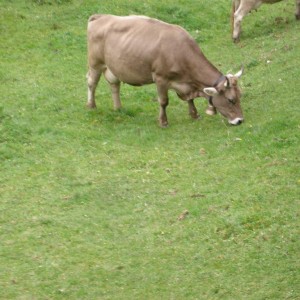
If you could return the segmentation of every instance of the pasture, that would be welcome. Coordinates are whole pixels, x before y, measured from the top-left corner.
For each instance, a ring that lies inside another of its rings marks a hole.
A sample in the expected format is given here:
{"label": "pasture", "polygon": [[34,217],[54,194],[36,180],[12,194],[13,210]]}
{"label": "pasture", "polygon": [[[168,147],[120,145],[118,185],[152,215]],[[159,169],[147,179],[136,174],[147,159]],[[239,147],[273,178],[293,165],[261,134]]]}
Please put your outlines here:
{"label": "pasture", "polygon": [[[229,0],[210,1],[104,0],[0,0],[0,96],[0,299],[238,299],[300,299],[299,244],[299,134],[300,22],[294,19],[294,1],[288,1],[261,8],[244,19],[241,42],[235,45],[231,40]],[[198,122],[189,118],[187,105],[171,92],[168,110],[169,128],[163,129],[158,126],[158,103],[152,100],[156,97],[155,86],[133,87],[123,84],[121,90],[122,110],[114,111],[108,86],[103,77],[96,92],[97,110],[86,110],[86,26],[88,17],[93,13],[143,14],[183,26],[192,34],[209,60],[223,72],[237,72],[243,63],[246,70],[239,83],[243,91],[242,104],[245,122],[234,128],[219,114],[213,117],[205,115],[206,101],[200,97],[195,103],[202,117]]]}

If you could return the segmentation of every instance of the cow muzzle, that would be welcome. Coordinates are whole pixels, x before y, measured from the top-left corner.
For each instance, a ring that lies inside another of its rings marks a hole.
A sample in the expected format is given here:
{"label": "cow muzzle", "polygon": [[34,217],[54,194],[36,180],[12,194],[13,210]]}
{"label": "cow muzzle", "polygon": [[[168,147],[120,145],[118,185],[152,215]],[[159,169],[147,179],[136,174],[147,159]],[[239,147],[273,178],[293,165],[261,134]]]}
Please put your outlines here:
{"label": "cow muzzle", "polygon": [[228,122],[232,125],[239,125],[244,121],[243,118],[236,118],[232,120],[228,120]]}

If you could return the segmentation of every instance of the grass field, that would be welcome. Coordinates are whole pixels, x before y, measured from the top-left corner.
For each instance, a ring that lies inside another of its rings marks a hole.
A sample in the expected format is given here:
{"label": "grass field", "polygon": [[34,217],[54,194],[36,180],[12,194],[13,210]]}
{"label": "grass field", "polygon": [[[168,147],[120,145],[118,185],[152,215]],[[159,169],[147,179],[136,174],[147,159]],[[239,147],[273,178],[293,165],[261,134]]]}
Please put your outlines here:
{"label": "grass field", "polygon": [[[294,1],[286,1],[270,6],[264,6],[244,19],[241,41],[238,45],[232,44],[229,19],[231,7],[228,0],[129,1],[113,0],[94,1],[90,0],[0,0],[0,164],[0,299],[229,299],[300,299],[299,210],[299,133],[300,23],[294,19]],[[171,92],[168,110],[169,127],[163,130],[157,125],[158,103],[152,100],[156,97],[155,86],[133,87],[122,85],[123,110],[114,111],[108,86],[103,79],[97,90],[97,110],[86,110],[86,22],[92,13],[143,14],[183,26],[193,35],[208,58],[224,73],[237,71],[244,63],[245,73],[240,82],[243,92],[242,105],[246,123],[233,128],[219,115],[212,117],[204,115],[205,99],[195,101],[203,119],[196,121],[189,119],[187,106]],[[187,210],[186,218],[177,218]]]}

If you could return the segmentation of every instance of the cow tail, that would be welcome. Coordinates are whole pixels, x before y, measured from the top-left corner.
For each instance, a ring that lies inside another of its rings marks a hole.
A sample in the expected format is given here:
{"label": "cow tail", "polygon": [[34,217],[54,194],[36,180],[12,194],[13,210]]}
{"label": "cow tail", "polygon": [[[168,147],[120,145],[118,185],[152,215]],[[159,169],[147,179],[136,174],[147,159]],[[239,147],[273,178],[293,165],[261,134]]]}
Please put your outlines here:
{"label": "cow tail", "polygon": [[88,19],[88,23],[93,21],[103,16],[103,15],[100,14],[96,14],[89,17],[91,18]]}

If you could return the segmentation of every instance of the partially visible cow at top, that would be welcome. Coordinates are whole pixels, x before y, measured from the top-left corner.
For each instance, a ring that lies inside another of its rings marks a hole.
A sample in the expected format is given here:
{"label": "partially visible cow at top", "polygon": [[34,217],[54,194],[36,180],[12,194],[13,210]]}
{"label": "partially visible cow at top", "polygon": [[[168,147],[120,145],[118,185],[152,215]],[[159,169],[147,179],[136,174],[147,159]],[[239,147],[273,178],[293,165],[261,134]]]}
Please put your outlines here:
{"label": "partially visible cow at top", "polygon": [[[282,1],[283,0],[232,0],[232,24],[233,36],[232,36],[234,41],[237,42],[239,41],[241,30],[241,23],[243,18],[251,11],[257,9],[260,5],[264,3],[271,4]],[[298,20],[300,19],[300,0],[296,0],[296,10],[295,15]]]}
{"label": "partially visible cow at top", "polygon": [[228,119],[229,123],[235,125],[242,123],[243,116],[240,104],[240,90],[238,86],[238,79],[242,74],[242,70],[234,75],[228,74],[224,76],[213,64],[208,61],[193,38],[181,27],[143,16],[132,16],[94,15],[89,18],[88,25],[88,58],[89,70],[87,75],[88,87],[88,97],[87,106],[91,108],[96,107],[95,98],[95,90],[102,73],[110,85],[115,109],[121,108],[120,95],[120,82],[135,86],[156,83],[158,98],[160,104],[159,123],[161,127],[166,127],[168,123],[166,111],[169,102],[168,93],[170,89],[175,91],[180,99],[187,101],[191,117],[196,119],[199,117],[193,98],[202,97],[208,98],[210,104],[206,112],[210,114],[215,114],[217,110]]}

